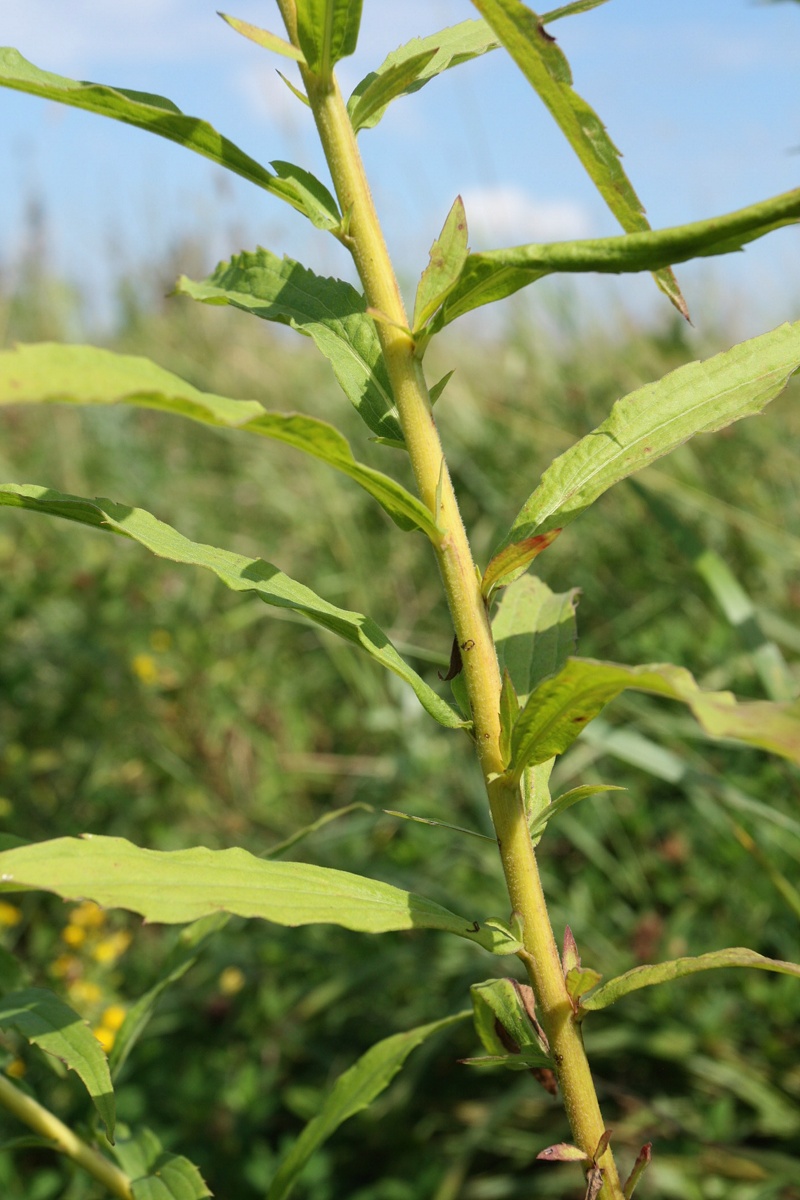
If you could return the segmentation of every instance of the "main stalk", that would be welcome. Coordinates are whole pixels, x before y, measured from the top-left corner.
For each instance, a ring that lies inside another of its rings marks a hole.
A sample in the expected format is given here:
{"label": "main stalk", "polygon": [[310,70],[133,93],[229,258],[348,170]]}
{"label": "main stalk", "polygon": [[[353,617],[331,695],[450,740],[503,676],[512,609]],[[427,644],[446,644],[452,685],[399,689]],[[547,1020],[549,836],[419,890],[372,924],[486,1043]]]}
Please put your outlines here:
{"label": "main stalk", "polygon": [[[500,750],[500,672],[480,582],[445,460],[428,393],[390,256],[386,246],[349,117],[334,76],[322,78],[301,65],[303,80],[342,211],[348,222],[343,240],[354,258],[368,305],[381,315],[377,328],[419,494],[435,518],[440,533],[433,541],[461,654],[465,682],[470,702],[475,743],[485,782],[511,904],[523,925],[524,960],[536,996],[538,1017],[547,1035],[575,1143],[591,1157],[605,1129],[580,1034],[573,1012],[551,926],[519,789],[507,787],[501,778],[505,767]],[[598,1161],[605,1172],[601,1200],[625,1200],[611,1151],[607,1150]],[[278,0],[291,40],[297,45],[293,0]]]}

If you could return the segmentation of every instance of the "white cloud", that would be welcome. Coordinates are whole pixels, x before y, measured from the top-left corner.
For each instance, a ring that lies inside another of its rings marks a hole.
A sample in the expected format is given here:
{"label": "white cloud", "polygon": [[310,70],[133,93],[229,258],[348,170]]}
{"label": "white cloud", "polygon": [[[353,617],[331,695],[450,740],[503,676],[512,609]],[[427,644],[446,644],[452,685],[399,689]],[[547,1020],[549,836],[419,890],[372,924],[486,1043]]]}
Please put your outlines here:
{"label": "white cloud", "polygon": [[464,190],[463,197],[472,241],[493,245],[564,240],[589,236],[591,232],[591,221],[587,210],[574,200],[539,201],[512,183]]}

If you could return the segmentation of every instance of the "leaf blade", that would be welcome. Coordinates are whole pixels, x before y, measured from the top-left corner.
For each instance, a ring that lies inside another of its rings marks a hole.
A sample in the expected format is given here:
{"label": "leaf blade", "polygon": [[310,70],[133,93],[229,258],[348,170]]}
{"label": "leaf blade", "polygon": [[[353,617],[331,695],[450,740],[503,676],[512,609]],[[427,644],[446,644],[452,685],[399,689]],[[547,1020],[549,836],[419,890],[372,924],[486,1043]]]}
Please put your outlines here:
{"label": "leaf blade", "polygon": [[119,505],[101,498],[94,501],[57,492],[37,485],[3,484],[0,488],[0,504],[57,516],[130,538],[160,557],[213,571],[224,584],[235,591],[253,591],[269,605],[291,609],[364,650],[379,663],[409,683],[425,710],[439,722],[450,728],[463,728],[466,724],[454,711],[402,658],[380,628],[368,617],[333,605],[264,560],[247,558],[219,548],[193,542],[145,510]]}
{"label": "leaf blade", "polygon": [[[650,229],[642,205],[622,167],[620,154],[595,111],[573,90],[571,72],[566,59],[552,37],[545,32],[540,18],[519,0],[473,0],[474,5],[484,16],[560,127],[608,207],[627,233]],[[681,313],[688,318],[688,312],[673,274],[668,267],[654,272],[657,284]]]}
{"label": "leaf blade", "polygon": [[403,529],[418,528],[435,538],[438,531],[429,510],[392,478],[355,460],[348,441],[331,424],[305,415],[272,413],[255,401],[235,400],[201,391],[147,359],[89,346],[38,343],[0,352],[0,404],[67,403],[97,405],[129,404],[179,415],[213,426],[237,429],[287,444],[324,462],[353,479],[378,501],[391,518]]}
{"label": "leaf blade", "polygon": [[330,77],[333,68],[339,60],[352,54],[356,48],[361,18],[362,0],[297,0],[297,35],[309,69],[326,79]]}
{"label": "leaf blade", "polygon": [[91,1098],[106,1129],[109,1140],[113,1141],[115,1122],[115,1097],[105,1053],[86,1022],[65,1002],[48,990],[36,987],[30,987],[6,994],[0,1000],[0,1028],[13,1028],[29,1041],[60,1060],[80,1078]]}
{"label": "leaf blade", "polygon": [[579,593],[577,588],[565,593],[555,593],[537,576],[524,575],[506,589],[492,621],[492,630],[501,671],[508,671],[521,706],[525,705],[530,695],[541,682],[561,670],[575,646],[577,634],[575,614]]}
{"label": "leaf blade", "polygon": [[258,918],[289,927],[311,924],[334,924],[357,932],[378,933],[418,928],[454,933],[488,949],[504,946],[510,939],[492,927],[478,925],[421,896],[364,876],[310,864],[261,859],[240,848],[213,851],[205,848],[162,852],[140,848],[122,838],[88,835],[81,838],[61,838],[0,853],[1,891],[40,889],[68,898],[87,898],[104,907],[117,907],[138,913],[151,923],[182,924],[223,911],[247,918]]}
{"label": "leaf blade", "polygon": [[498,48],[500,44],[484,20],[471,19],[428,36],[411,40],[389,54],[380,66],[360,81],[349,98],[347,105],[355,131],[375,127],[393,100],[417,91],[445,70]]}
{"label": "leaf blade", "polygon": [[[800,365],[800,322],[784,325],[701,362],[689,363],[617,401],[606,420],[551,463],[537,487],[521,509],[496,552],[495,559],[510,546],[566,526],[614,484],[644,468],[698,433],[712,432],[758,412],[780,393]],[[495,585],[515,579],[522,568],[513,566]]]}
{"label": "leaf blade", "polygon": [[780,228],[800,221],[800,188],[722,216],[675,227],[631,233],[625,236],[527,245],[469,254],[458,284],[447,298],[434,324],[437,330],[473,309],[502,299],[550,274],[595,272],[605,274],[635,273],[647,270],[653,271],[694,258],[735,252],[750,242]]}
{"label": "leaf blade", "polygon": [[289,326],[313,339],[318,348],[329,361],[342,388],[370,429],[379,436],[403,441],[403,435],[374,322],[367,314],[364,298],[349,283],[320,277],[288,258],[281,259],[262,248],[254,253],[245,252],[220,265],[208,279],[198,283],[182,277],[176,286],[176,292],[206,303],[231,305],[260,318]]}
{"label": "leaf blade", "polygon": [[517,720],[512,736],[512,766],[508,769],[517,779],[528,765],[546,761],[568,748],[584,728],[612,700],[626,689],[643,691],[673,699],[687,705],[702,728],[713,737],[733,738],[776,754],[800,765],[800,700],[788,703],[760,701],[737,702],[730,692],[702,692],[689,671],[671,664],[652,664],[634,667],[588,659],[571,658],[557,675],[545,681],[531,697]]}
{"label": "leaf blade", "polygon": [[607,1007],[622,997],[642,988],[675,979],[706,970],[728,967],[751,968],[800,977],[800,964],[769,958],[747,948],[735,947],[692,957],[686,957],[659,964],[651,964],[636,968],[604,984],[589,996],[581,1001],[581,1008],[586,1011],[597,1011]]}
{"label": "leaf blade", "polygon": [[420,278],[415,299],[413,321],[413,332],[415,337],[419,334],[456,284],[468,254],[468,231],[463,201],[458,195],[449,212],[439,237],[434,241],[429,254],[429,261]]}
{"label": "leaf blade", "polygon": [[409,1054],[430,1036],[471,1016],[470,1009],[384,1039],[372,1047],[350,1068],[339,1077],[324,1102],[321,1110],[306,1126],[281,1163],[267,1193],[267,1200],[285,1200],[292,1190],[303,1167],[317,1148],[332,1135],[339,1126],[352,1116],[366,1108],[389,1084],[402,1067]]}

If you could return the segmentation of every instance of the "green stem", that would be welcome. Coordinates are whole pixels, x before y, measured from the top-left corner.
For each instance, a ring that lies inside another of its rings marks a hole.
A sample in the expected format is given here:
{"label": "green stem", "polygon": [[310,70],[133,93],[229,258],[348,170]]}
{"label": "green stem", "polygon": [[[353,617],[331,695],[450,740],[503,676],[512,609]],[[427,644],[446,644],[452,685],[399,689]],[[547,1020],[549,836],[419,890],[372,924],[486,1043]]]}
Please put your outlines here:
{"label": "green stem", "polygon": [[115,1165],[79,1138],[64,1124],[47,1109],[15,1087],[4,1075],[0,1074],[0,1104],[36,1133],[53,1143],[53,1148],[68,1156],[82,1167],[113,1195],[124,1200],[133,1200],[131,1180]]}
{"label": "green stem", "polygon": [[[549,1040],[575,1143],[591,1157],[605,1129],[579,1028],[576,1024],[549,918],[519,789],[510,789],[499,780],[505,768],[500,745],[500,674],[486,606],[480,588],[480,581],[445,460],[424,377],[408,327],[408,319],[348,115],[334,76],[322,78],[301,66],[305,87],[342,211],[350,222],[343,240],[354,258],[368,305],[389,319],[376,324],[419,494],[436,519],[441,533],[434,545],[459,646],[473,721],[473,734],[486,785],[512,908],[522,918],[524,950],[522,954],[537,1000],[539,1018]],[[600,1200],[624,1200],[612,1153],[608,1149],[599,1161],[606,1174]],[[290,38],[297,43],[293,0],[278,0]]]}

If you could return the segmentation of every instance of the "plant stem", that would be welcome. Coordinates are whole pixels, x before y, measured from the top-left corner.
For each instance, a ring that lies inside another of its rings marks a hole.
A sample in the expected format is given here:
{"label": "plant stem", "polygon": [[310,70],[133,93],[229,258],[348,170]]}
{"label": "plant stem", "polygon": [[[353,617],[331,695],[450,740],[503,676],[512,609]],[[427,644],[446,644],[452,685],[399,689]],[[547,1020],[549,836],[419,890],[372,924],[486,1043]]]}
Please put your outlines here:
{"label": "plant stem", "polygon": [[115,1165],[79,1138],[51,1112],[15,1087],[4,1075],[0,1074],[0,1104],[35,1132],[53,1143],[53,1148],[68,1156],[82,1167],[113,1195],[124,1200],[133,1200],[132,1181]]}
{"label": "plant stem", "polygon": [[[301,65],[302,76],[341,208],[349,227],[343,239],[356,264],[368,305],[389,319],[376,323],[419,495],[436,519],[441,534],[434,544],[459,647],[472,714],[474,739],[486,786],[512,908],[522,920],[524,951],[522,955],[536,996],[540,1021],[548,1037],[575,1144],[592,1157],[605,1128],[578,1026],[575,1021],[547,911],[520,792],[500,780],[505,767],[500,746],[500,674],[487,610],[480,588],[480,582],[447,467],[422,370],[408,326],[408,319],[376,212],[353,129],[334,76],[323,79]],[[622,1200],[623,1195],[612,1153],[608,1149],[599,1161],[605,1172],[601,1200]],[[293,0],[278,0],[290,37],[296,41]]]}

